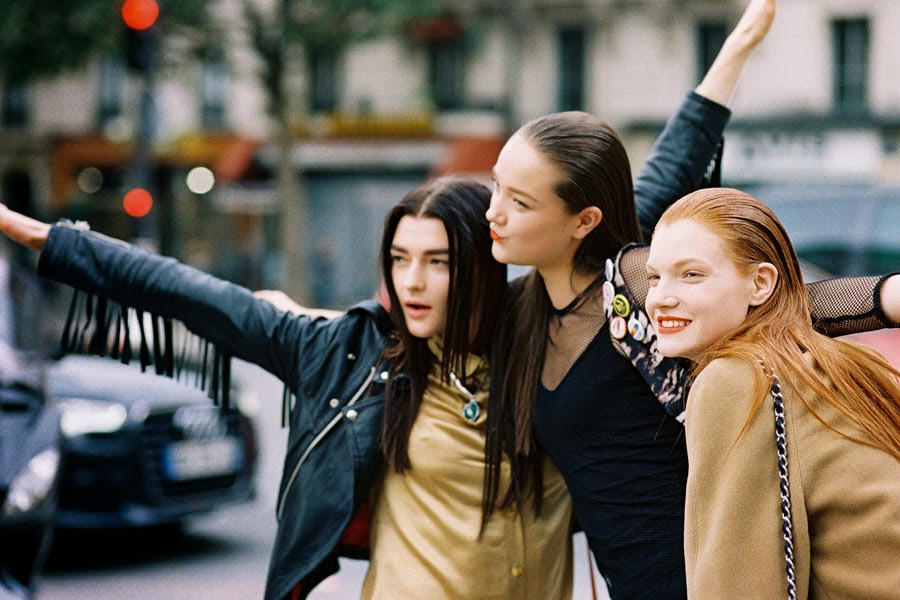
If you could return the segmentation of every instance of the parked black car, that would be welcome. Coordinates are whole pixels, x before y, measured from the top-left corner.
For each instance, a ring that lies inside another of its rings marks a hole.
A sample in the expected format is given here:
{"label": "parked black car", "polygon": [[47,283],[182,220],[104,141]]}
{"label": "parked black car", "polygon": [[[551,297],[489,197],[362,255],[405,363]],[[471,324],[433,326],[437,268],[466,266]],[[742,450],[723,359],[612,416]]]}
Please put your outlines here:
{"label": "parked black car", "polygon": [[250,418],[236,408],[223,411],[192,384],[141,370],[137,364],[125,365],[113,359],[72,354],[59,360],[48,371],[48,392],[61,411],[67,463],[61,478],[57,522],[60,527],[83,529],[131,527],[181,523],[188,517],[254,498],[257,448],[254,426]]}
{"label": "parked black car", "polygon": [[0,506],[0,598],[29,598],[50,545],[56,506],[56,485],[61,455],[59,413],[48,405],[39,388],[18,378],[10,378],[9,373],[4,371],[0,383]]}
{"label": "parked black car", "polygon": [[46,353],[42,352],[36,319],[40,308],[40,288],[35,279],[14,267],[5,255],[0,254],[0,600],[29,598],[33,595],[42,566],[50,545],[56,512],[58,475],[62,456],[62,442],[59,413],[45,397],[43,389],[43,369]]}

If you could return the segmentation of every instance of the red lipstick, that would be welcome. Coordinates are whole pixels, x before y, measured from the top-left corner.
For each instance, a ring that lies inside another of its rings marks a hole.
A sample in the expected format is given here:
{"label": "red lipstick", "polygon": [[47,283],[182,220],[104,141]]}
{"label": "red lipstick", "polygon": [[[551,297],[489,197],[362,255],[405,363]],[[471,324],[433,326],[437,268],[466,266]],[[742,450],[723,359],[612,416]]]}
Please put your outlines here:
{"label": "red lipstick", "polygon": [[660,334],[669,334],[681,331],[687,327],[691,322],[690,320],[681,317],[667,316],[662,316],[657,318],[657,332]]}

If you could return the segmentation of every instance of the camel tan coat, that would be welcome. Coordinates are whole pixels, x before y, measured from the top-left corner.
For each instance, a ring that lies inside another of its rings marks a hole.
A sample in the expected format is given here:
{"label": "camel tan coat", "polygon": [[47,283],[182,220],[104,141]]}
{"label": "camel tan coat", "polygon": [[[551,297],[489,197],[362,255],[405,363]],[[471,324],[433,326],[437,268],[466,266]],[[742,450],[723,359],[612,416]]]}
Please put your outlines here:
{"label": "camel tan coat", "polygon": [[[688,398],[686,424],[689,470],[686,507],[685,548],[689,597],[693,600],[719,600],[727,598],[768,599],[786,598],[785,562],[772,402],[769,398],[739,438],[754,397],[754,374],[759,367],[733,357],[713,361],[697,378]],[[816,419],[782,379],[784,391],[796,579],[798,599],[873,600],[900,599],[900,461],[885,452],[843,438]],[[804,390],[809,402],[829,424],[852,435],[866,437],[842,415]]]}

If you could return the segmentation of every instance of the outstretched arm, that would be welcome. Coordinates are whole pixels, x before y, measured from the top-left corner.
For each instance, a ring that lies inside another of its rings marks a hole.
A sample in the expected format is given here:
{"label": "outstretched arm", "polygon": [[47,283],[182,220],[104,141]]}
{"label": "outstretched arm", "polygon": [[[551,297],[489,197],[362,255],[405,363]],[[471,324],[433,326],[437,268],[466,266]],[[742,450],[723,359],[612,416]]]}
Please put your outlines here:
{"label": "outstretched arm", "polygon": [[895,274],[890,276],[882,282],[880,299],[882,311],[885,317],[889,320],[891,325],[900,326],[900,274]]}
{"label": "outstretched arm", "polygon": [[125,307],[181,321],[194,333],[218,346],[224,352],[259,365],[288,382],[297,363],[296,355],[308,340],[328,328],[325,321],[309,326],[310,320],[304,317],[289,317],[267,302],[253,298],[249,290],[168,258],[141,250],[126,243],[67,224],[52,226],[11,210],[0,203],[0,232],[15,242],[41,252],[38,267],[39,274],[87,293],[104,297]]}
{"label": "outstretched arm", "polygon": [[[847,277],[823,280],[807,284],[813,325],[821,333],[833,337],[876,330],[888,327],[900,326],[900,273],[887,275]],[[649,246],[635,247],[622,255],[619,268],[634,302],[644,307],[649,289],[646,271],[646,264]]]}
{"label": "outstretched arm", "polygon": [[709,174],[715,165],[716,156],[730,112],[725,105],[730,101],[741,73],[750,55],[768,31],[774,18],[776,0],[751,0],[743,16],[724,44],[708,73],[694,91],[689,93],[675,114],[670,118],[635,182],[635,196],[638,215],[644,238],[649,239],[657,221],[668,206],[677,199],[708,184]]}
{"label": "outstretched arm", "polygon": [[51,228],[49,224],[36,220],[17,212],[10,210],[5,204],[0,204],[0,231],[13,241],[37,251],[41,250]]}
{"label": "outstretched arm", "polygon": [[818,331],[832,337],[869,331],[897,325],[900,305],[900,275],[893,275],[848,277],[824,280],[811,283],[806,286],[809,294],[812,320],[815,327]]}

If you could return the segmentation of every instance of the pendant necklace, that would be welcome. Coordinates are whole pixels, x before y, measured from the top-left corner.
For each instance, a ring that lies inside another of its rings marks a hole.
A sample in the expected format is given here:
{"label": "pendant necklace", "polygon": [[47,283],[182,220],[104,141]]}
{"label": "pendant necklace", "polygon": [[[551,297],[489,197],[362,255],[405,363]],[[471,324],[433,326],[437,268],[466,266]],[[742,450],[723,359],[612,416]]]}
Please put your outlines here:
{"label": "pendant necklace", "polygon": [[451,380],[460,391],[469,399],[463,408],[462,413],[463,418],[467,421],[473,423],[477,421],[481,414],[481,409],[475,394],[465,387],[454,373],[451,371],[449,373]]}

